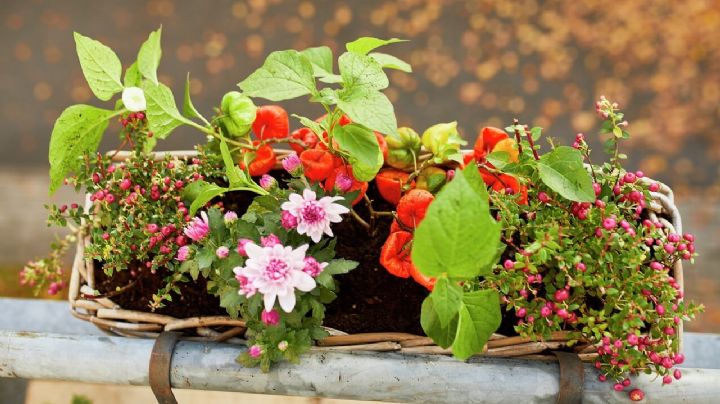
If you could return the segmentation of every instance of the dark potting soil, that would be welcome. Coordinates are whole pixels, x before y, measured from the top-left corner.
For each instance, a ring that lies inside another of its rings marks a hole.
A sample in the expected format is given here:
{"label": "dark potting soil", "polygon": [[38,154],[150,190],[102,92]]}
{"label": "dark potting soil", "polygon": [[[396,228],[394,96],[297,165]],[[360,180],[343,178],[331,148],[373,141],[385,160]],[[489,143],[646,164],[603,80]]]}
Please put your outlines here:
{"label": "dark potting soil", "polygon": [[[103,295],[109,295],[112,300],[124,309],[147,312],[151,311],[149,305],[154,294],[165,285],[163,280],[167,274],[166,269],[160,268],[154,275],[147,269],[140,269],[139,262],[130,262],[128,270],[116,272],[110,278],[101,269],[101,264],[96,262],[95,280],[98,291]],[[179,283],[180,294],[171,291],[172,301],[166,301],[164,307],[155,310],[154,312],[179,318],[184,318],[207,315],[222,315],[227,313],[220,307],[218,298],[207,293],[206,288],[206,281],[201,275],[196,282]],[[138,274],[135,278],[131,277],[131,272]],[[117,288],[123,288],[122,292],[118,294]]]}
{"label": "dark potting soil", "polygon": [[[337,299],[327,306],[325,326],[351,333],[393,331],[424,335],[420,323],[420,313],[422,302],[429,292],[410,278],[405,279],[389,274],[379,263],[379,257],[382,246],[389,233],[391,218],[382,218],[374,223],[373,230],[370,234],[356,221],[350,218],[334,226],[333,231],[338,237],[336,250],[337,256],[358,261],[360,266],[347,274],[338,276],[339,290]],[[393,207],[380,197],[373,182],[367,191],[376,211],[390,211]],[[367,220],[368,215],[363,203],[359,202],[356,206],[358,213]]]}
{"label": "dark potting soil", "polygon": [[[403,332],[424,335],[420,325],[420,311],[422,302],[429,292],[410,278],[402,279],[389,274],[379,263],[379,257],[382,246],[389,233],[391,219],[386,217],[381,218],[372,223],[373,228],[370,233],[349,215],[343,222],[333,226],[333,232],[338,238],[336,250],[338,257],[358,261],[359,267],[347,274],[338,276],[339,289],[338,298],[327,307],[325,326],[351,333],[372,332]],[[104,295],[110,294],[112,300],[125,309],[149,312],[152,297],[163,285],[167,270],[159,269],[154,275],[144,268],[140,269],[137,262],[131,262],[127,270],[114,273],[112,277],[108,277],[101,269],[101,264],[96,262],[96,288]],[[154,312],[180,318],[208,315],[223,315],[228,314],[219,305],[219,299],[206,292],[206,281],[201,275],[197,281],[179,284],[180,294],[172,293],[172,301],[166,301],[164,306]],[[224,208],[244,213],[252,201],[253,194],[242,192],[231,192],[222,198]],[[381,198],[375,185],[371,182],[367,194],[373,202],[374,209],[378,211],[390,211],[393,207]],[[369,222],[369,215],[364,203],[360,201],[355,207],[357,212]],[[134,272],[138,275],[133,279],[130,272]],[[124,289],[121,293],[116,292],[119,287]],[[131,287],[124,287],[135,281]]]}

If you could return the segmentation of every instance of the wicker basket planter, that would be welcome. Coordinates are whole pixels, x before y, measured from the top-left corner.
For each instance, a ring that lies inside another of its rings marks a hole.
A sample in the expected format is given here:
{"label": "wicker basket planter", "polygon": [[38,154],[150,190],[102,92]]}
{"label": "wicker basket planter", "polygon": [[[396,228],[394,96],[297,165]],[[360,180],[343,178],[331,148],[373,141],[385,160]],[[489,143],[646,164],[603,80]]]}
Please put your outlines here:
{"label": "wicker basket planter", "polygon": [[[107,297],[97,298],[88,298],[89,293],[83,292],[95,289],[95,266],[93,260],[85,258],[85,247],[90,241],[88,236],[79,237],[72,269],[68,296],[72,315],[80,319],[91,322],[107,333],[129,337],[155,338],[163,331],[182,331],[188,340],[219,341],[242,344],[246,329],[244,321],[225,316],[178,318],[152,313],[124,309]],[[451,351],[435,345],[429,337],[393,332],[348,334],[338,330],[328,329],[330,336],[319,342],[315,349],[338,351],[391,351],[409,354],[429,354],[450,355]],[[556,359],[549,351],[567,348],[568,332],[555,332],[549,340],[534,340],[524,337],[493,334],[484,349],[483,356],[551,360]],[[659,191],[651,193],[652,200],[648,207],[650,218],[661,222],[675,233],[682,233],[681,218],[675,205],[672,190],[662,183]],[[584,362],[597,358],[596,346],[581,342],[572,348]],[[682,290],[683,280],[682,263],[678,260],[673,268],[673,275]],[[168,152],[175,157],[184,158],[194,156],[194,151],[184,152]],[[114,159],[123,161],[128,155],[124,153],[118,153]],[[678,337],[682,348],[682,322],[678,328]],[[278,157],[282,159],[289,151],[276,150]],[[167,153],[155,153],[155,159],[163,159]]]}

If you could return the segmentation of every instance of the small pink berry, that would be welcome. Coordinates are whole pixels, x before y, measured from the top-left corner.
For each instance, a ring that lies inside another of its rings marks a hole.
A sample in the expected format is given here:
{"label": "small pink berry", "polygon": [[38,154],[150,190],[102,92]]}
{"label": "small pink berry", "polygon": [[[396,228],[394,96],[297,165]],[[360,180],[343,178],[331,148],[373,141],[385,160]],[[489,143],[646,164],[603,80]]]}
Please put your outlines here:
{"label": "small pink berry", "polygon": [[576,269],[582,272],[585,272],[586,270],[586,265],[584,263],[580,262],[576,264]]}
{"label": "small pink berry", "polygon": [[672,233],[668,235],[668,241],[673,242],[671,243],[676,243],[680,241],[680,235],[673,233]]}
{"label": "small pink berry", "polygon": [[607,218],[603,220],[602,224],[604,229],[609,230],[611,230],[615,228],[617,224],[616,220],[613,218]]}
{"label": "small pink berry", "polygon": [[601,382],[605,382],[607,380],[607,376],[602,374],[598,376],[598,380]]}
{"label": "small pink berry", "polygon": [[158,230],[158,225],[153,223],[151,223],[146,226],[147,231],[151,233],[156,233]]}
{"label": "small pink berry", "polygon": [[508,259],[504,261],[503,266],[504,268],[510,270],[508,269],[513,269],[515,264],[512,260]]}
{"label": "small pink berry", "polygon": [[618,339],[614,341],[613,345],[618,349],[623,347],[623,343],[622,340]]}
{"label": "small pink berry", "polygon": [[654,270],[659,271],[664,269],[664,266],[660,263],[656,261],[654,261],[650,263],[650,267]]}
{"label": "small pink berry", "polygon": [[516,312],[516,317],[523,318],[526,316],[527,312],[525,308],[524,307],[519,309]]}
{"label": "small pink berry", "polygon": [[556,315],[557,313],[557,316],[563,319],[567,319],[569,315],[568,311],[566,309],[562,308],[558,310],[557,309]]}
{"label": "small pink berry", "polygon": [[547,193],[541,191],[541,192],[538,193],[538,200],[539,200],[544,203],[546,203],[550,201],[550,198]]}
{"label": "small pink berry", "polygon": [[623,386],[627,387],[631,385],[631,380],[628,378],[627,378],[622,381]]}
{"label": "small pink berry", "polygon": [[238,241],[238,244],[236,250],[239,255],[247,257],[247,254],[245,250],[245,246],[249,243],[253,243],[253,241],[247,238],[243,238]]}
{"label": "small pink berry", "polygon": [[671,384],[672,382],[672,377],[669,375],[667,375],[662,378],[663,384]]}
{"label": "small pink berry", "polygon": [[675,355],[674,360],[675,364],[680,364],[684,363],[685,358],[684,354],[680,353],[679,353]]}
{"label": "small pink berry", "polygon": [[626,183],[634,183],[636,180],[636,176],[635,174],[631,172],[628,172],[624,175],[623,180]]}
{"label": "small pink berry", "polygon": [[659,183],[655,182],[655,183],[650,184],[648,188],[651,192],[657,192],[660,188],[660,187]]}
{"label": "small pink berry", "polygon": [[602,189],[601,185],[597,183],[593,183],[593,187],[595,195],[598,196],[601,194]]}
{"label": "small pink berry", "polygon": [[689,233],[685,233],[683,236],[683,237],[686,241],[691,242],[691,243],[695,241],[695,239],[694,235]]}
{"label": "small pink berry", "polygon": [[569,291],[563,288],[556,291],[554,295],[554,299],[559,302],[566,301],[569,297]]}
{"label": "small pink berry", "polygon": [[108,240],[110,237],[111,236],[107,233],[103,233],[102,235],[102,239],[104,240]]}
{"label": "small pink berry", "polygon": [[664,330],[664,332],[665,334],[670,336],[675,335],[675,329],[672,327],[666,327]]}
{"label": "small pink berry", "polygon": [[643,391],[639,389],[632,389],[634,390],[630,391],[629,396],[632,401],[641,401],[644,399],[645,395]]}
{"label": "small pink berry", "polygon": [[616,383],[613,387],[614,390],[617,391],[623,391],[624,389],[624,388],[623,384],[620,383]]}
{"label": "small pink berry", "polygon": [[663,248],[667,252],[665,253],[672,254],[675,252],[675,246],[674,246],[671,244],[665,244]]}
{"label": "small pink berry", "polygon": [[659,315],[664,315],[665,313],[665,309],[663,305],[662,304],[658,304],[656,307],[656,310]]}
{"label": "small pink berry", "polygon": [[544,317],[544,318],[549,316],[552,314],[552,310],[550,307],[546,306],[545,306],[541,308],[540,312],[542,317]]}
{"label": "small pink berry", "polygon": [[673,376],[676,380],[680,380],[682,376],[682,372],[678,369],[675,369],[674,373],[673,371]]}
{"label": "small pink berry", "polygon": [[661,364],[664,368],[669,369],[673,367],[673,360],[668,357],[662,358],[661,363]]}
{"label": "small pink berry", "polygon": [[627,341],[629,345],[634,346],[638,344],[638,336],[635,334],[629,334],[627,337]]}

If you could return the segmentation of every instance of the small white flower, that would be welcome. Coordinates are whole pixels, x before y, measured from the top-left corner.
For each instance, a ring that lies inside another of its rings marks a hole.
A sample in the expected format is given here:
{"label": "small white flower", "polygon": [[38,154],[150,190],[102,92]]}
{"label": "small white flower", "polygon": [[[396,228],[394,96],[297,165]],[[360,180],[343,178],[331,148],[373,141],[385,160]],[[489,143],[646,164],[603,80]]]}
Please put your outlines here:
{"label": "small white flower", "polygon": [[143,90],[137,87],[125,87],[122,94],[122,99],[123,103],[128,110],[134,112],[144,111],[146,108],[146,101]]}
{"label": "small white flower", "polygon": [[233,270],[237,277],[241,277],[245,283],[239,293],[243,295],[251,296],[256,291],[263,295],[265,311],[273,310],[276,299],[283,311],[290,313],[296,305],[295,289],[305,292],[311,291],[316,285],[315,280],[308,274],[303,271],[305,254],[308,248],[307,244],[294,249],[277,244],[263,248],[253,243],[249,243],[244,246],[248,256],[244,267],[237,267]]}
{"label": "small white flower", "polygon": [[338,196],[332,197],[327,196],[318,200],[315,192],[309,189],[305,189],[302,196],[294,193],[289,196],[289,201],[282,204],[281,208],[296,217],[298,221],[296,230],[300,234],[305,234],[311,237],[314,242],[319,242],[323,234],[333,237],[333,233],[330,227],[330,223],[338,223],[342,221],[340,215],[349,212],[348,208],[333,202],[344,199]]}

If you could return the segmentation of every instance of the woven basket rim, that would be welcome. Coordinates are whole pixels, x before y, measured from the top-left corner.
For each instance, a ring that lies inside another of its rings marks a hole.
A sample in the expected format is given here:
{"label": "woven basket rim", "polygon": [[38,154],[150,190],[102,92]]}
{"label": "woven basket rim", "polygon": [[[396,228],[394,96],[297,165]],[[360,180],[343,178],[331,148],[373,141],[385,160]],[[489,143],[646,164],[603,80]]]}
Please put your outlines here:
{"label": "woven basket rim", "polygon": [[[81,297],[81,289],[94,287],[94,275],[95,267],[93,261],[84,257],[85,246],[90,243],[89,236],[78,237],[68,290],[71,315],[92,323],[108,334],[130,337],[155,338],[163,331],[194,331],[195,335],[185,335],[183,339],[244,344],[242,337],[246,329],[244,321],[226,316],[205,316],[182,318],[140,311],[123,309],[109,298],[88,299]],[[452,351],[435,345],[429,337],[397,332],[384,332],[351,334],[325,327],[330,335],[317,343],[313,350],[334,351],[362,351],[381,352],[390,351],[408,354],[429,354],[450,355]],[[556,356],[544,352],[568,347],[569,331],[552,332],[549,339],[492,334],[480,356],[532,359],[554,361]],[[648,184],[654,181],[660,185],[658,192],[650,192],[652,199],[648,207],[651,219],[659,221],[676,233],[682,233],[681,217],[674,201],[674,195],[670,187],[663,183],[642,177],[641,182]],[[594,361],[597,357],[596,346],[581,341],[572,348],[582,361]],[[168,155],[181,159],[195,157],[197,151],[176,151],[154,152],[155,160],[162,160]],[[678,260],[673,268],[673,276],[684,291],[682,262]],[[130,157],[130,152],[119,152],[114,155],[113,161],[121,161]],[[292,154],[292,150],[273,148],[279,158]],[[682,351],[683,322],[678,325],[678,341]],[[92,205],[88,197],[86,201],[86,208]],[[671,221],[657,215],[661,214],[669,216]],[[278,162],[276,169],[282,168]]]}

